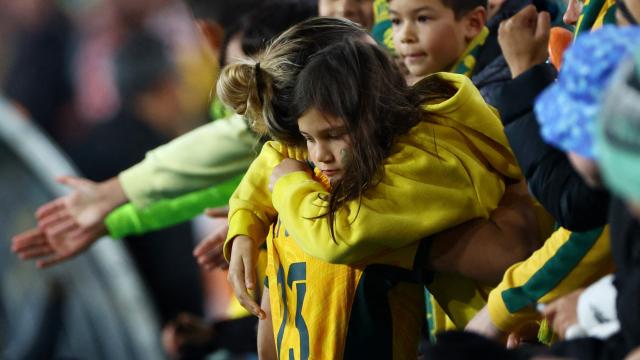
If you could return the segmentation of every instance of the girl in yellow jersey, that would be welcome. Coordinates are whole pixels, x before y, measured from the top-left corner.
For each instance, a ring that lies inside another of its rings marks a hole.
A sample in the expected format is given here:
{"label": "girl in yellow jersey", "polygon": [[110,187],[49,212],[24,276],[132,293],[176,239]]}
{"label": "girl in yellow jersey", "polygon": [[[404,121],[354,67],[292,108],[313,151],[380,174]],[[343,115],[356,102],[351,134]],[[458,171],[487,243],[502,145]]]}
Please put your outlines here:
{"label": "girl in yellow jersey", "polygon": [[[415,358],[422,315],[422,290],[419,284],[423,259],[421,239],[472,219],[488,217],[503,195],[505,183],[521,179],[498,118],[466,77],[450,74],[431,76],[410,89],[383,51],[361,41],[347,40],[316,52],[306,62],[297,57],[303,37],[291,42],[290,32],[303,31],[298,26],[279,37],[256,62],[247,62],[226,68],[218,85],[218,94],[224,102],[269,131],[275,141],[266,143],[230,201],[230,228],[225,253],[230,260],[230,277],[241,302],[256,314],[265,315],[246,295],[246,287],[253,287],[253,257],[259,245],[267,239],[268,253],[266,302],[272,317],[270,334],[278,357],[299,358]],[[296,81],[282,80],[288,76],[297,76]],[[261,322],[261,338],[267,330]],[[289,89],[281,84],[294,83]]]}

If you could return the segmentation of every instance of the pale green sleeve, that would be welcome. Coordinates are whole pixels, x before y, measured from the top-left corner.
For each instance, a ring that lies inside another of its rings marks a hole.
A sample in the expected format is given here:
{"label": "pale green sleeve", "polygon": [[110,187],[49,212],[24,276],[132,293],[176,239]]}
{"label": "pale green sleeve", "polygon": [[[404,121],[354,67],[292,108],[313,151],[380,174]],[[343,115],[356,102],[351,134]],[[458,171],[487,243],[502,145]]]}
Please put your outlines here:
{"label": "pale green sleeve", "polygon": [[245,172],[255,157],[258,140],[249,130],[246,123],[241,116],[235,115],[228,118],[216,120],[191,131],[162,146],[148,152],[143,161],[120,173],[119,178],[125,193],[131,202],[137,207],[142,208],[162,199],[173,198],[192,191],[202,189],[226,181]]}

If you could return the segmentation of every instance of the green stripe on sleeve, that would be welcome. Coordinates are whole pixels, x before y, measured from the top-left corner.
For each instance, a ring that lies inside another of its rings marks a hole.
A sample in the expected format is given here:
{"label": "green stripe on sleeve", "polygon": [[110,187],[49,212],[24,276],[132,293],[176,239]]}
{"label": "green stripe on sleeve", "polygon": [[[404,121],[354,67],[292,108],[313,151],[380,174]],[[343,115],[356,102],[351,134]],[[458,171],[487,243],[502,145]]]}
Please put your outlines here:
{"label": "green stripe on sleeve", "polygon": [[506,290],[502,292],[502,298],[509,312],[514,313],[534,304],[553,289],[574,270],[580,262],[590,250],[603,232],[604,226],[590,231],[577,233],[571,233],[570,237],[544,265],[536,272],[529,279],[524,285]]}

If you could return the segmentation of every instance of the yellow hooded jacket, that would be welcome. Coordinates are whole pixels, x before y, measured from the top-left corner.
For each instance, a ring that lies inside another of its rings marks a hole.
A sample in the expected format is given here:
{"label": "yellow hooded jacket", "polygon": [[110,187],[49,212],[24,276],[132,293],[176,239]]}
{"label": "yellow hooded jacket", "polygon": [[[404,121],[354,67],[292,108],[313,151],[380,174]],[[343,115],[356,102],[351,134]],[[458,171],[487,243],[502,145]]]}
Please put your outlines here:
{"label": "yellow hooded jacket", "polygon": [[[491,211],[497,207],[505,188],[505,178],[520,180],[521,174],[511,150],[496,111],[486,104],[470,80],[462,75],[442,73],[434,75],[450,81],[458,89],[454,96],[439,103],[426,104],[425,108],[434,114],[419,123],[406,134],[398,138],[384,164],[381,182],[369,190],[360,198],[349,202],[336,213],[335,240],[330,236],[330,225],[326,216],[317,217],[327,212],[326,189],[303,170],[280,177],[271,193],[268,186],[272,170],[285,158],[307,160],[306,150],[286,146],[274,141],[265,144],[260,154],[252,164],[230,200],[229,230],[224,252],[226,259],[230,254],[230,240],[239,235],[249,236],[257,243],[264,242],[271,226],[277,217],[305,253],[330,263],[354,264],[367,262],[374,257],[380,260],[382,254],[395,254],[386,262],[411,268],[418,241],[435,233],[475,218],[488,218]],[[409,251],[395,251],[403,248]]]}

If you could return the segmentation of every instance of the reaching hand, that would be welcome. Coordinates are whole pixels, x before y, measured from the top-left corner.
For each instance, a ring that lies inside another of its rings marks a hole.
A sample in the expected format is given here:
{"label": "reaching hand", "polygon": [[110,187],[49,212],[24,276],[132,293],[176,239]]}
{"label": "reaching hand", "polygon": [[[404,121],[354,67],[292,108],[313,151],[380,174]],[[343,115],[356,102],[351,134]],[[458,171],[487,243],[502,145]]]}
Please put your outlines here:
{"label": "reaching hand", "polygon": [[258,254],[258,247],[254,241],[249,237],[240,235],[235,237],[233,240],[231,255],[229,266],[228,279],[240,304],[250,312],[262,320],[266,319],[266,315],[249,292],[256,289],[256,270]]}
{"label": "reaching hand", "polygon": [[[206,270],[211,270],[216,268],[229,269],[229,264],[224,257],[224,243],[226,239],[229,227],[227,221],[223,225],[219,226],[200,243],[194,250],[193,255],[197,258],[198,264]],[[207,209],[206,214],[210,217],[217,218],[226,217],[228,213],[228,208],[219,208],[215,209]]]}
{"label": "reaching hand", "polygon": [[65,235],[59,235],[53,236],[45,234],[43,230],[38,228],[32,229],[17,235],[12,240],[12,251],[18,255],[21,260],[28,260],[37,259],[36,264],[39,268],[45,268],[54,265],[71,258],[88,248],[94,241],[106,233],[104,226],[96,226],[84,229],[76,229]]}
{"label": "reaching hand", "polygon": [[38,229],[33,229],[18,235],[13,238],[12,250],[22,259],[39,259],[36,266],[47,267],[68,259],[87,249],[91,244],[107,232],[103,221],[107,214],[118,205],[127,201],[117,178],[101,183],[97,183],[84,179],[72,177],[61,177],[57,181],[72,188],[72,193],[45,204],[36,211],[36,217],[38,221]]}
{"label": "reaching hand", "polygon": [[525,7],[512,17],[502,22],[499,27],[498,35],[498,39],[502,52],[514,78],[534,66],[545,62],[548,56],[548,46],[550,30],[550,15],[546,12],[542,12],[538,13],[533,5],[530,5]]}

